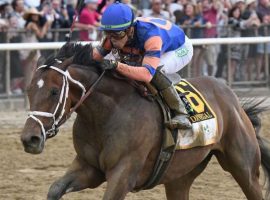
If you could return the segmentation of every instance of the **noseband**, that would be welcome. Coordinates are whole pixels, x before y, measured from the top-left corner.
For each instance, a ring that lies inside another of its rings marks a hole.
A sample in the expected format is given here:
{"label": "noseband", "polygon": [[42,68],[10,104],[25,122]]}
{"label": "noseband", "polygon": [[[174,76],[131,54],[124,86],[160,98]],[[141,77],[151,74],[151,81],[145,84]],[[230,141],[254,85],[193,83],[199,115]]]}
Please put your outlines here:
{"label": "noseband", "polygon": [[[78,81],[73,79],[70,75],[68,71],[69,70],[64,71],[56,67],[52,66],[43,65],[39,67],[38,66],[37,70],[44,68],[49,68],[58,72],[63,75],[63,82],[62,86],[59,100],[54,112],[52,113],[40,111],[32,111],[28,112],[28,118],[32,118],[34,120],[40,125],[42,132],[44,140],[45,142],[46,138],[49,138],[53,137],[57,134],[59,126],[61,125],[69,118],[76,108],[80,107],[79,106],[93,90],[93,87],[99,82],[105,71],[101,74],[101,75],[90,88],[87,93],[85,87]],[[69,113],[64,117],[66,103],[68,98],[69,90],[69,81],[70,81],[80,87],[82,90],[81,98],[80,99],[74,107],[70,109]],[[44,124],[41,120],[36,117],[42,117],[53,118],[53,123],[50,129],[49,130],[45,130]],[[57,117],[56,118],[56,113],[60,113],[61,114]],[[62,109],[60,107],[61,104],[63,104]],[[57,62],[61,62],[63,61],[57,60]]]}

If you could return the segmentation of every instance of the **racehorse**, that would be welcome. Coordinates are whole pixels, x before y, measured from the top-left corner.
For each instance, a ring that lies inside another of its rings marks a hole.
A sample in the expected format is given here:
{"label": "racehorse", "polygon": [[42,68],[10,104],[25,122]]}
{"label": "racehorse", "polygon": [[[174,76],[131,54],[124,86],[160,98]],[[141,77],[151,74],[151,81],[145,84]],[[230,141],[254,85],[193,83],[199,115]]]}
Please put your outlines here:
{"label": "racehorse", "polygon": [[[38,67],[34,74],[27,92],[30,104],[30,112],[21,135],[21,140],[27,153],[40,154],[44,148],[46,138],[56,135],[59,125],[63,123],[70,113],[72,108],[76,110],[77,116],[73,126],[73,141],[75,150],[77,154],[65,175],[51,185],[46,199],[53,200],[58,200],[66,193],[78,191],[88,188],[95,188],[107,180],[107,185],[103,200],[119,200],[124,199],[127,193],[139,189],[147,180],[151,174],[157,157],[161,147],[163,124],[163,117],[157,102],[152,102],[141,96],[136,88],[126,80],[115,77],[113,72],[106,71],[102,79],[100,77],[102,73],[99,68],[100,63],[96,62],[92,59],[92,46],[66,43],[60,50],[57,55],[44,61],[39,60]],[[187,79],[202,93],[217,115],[218,129],[218,141],[211,145],[176,151],[165,173],[159,183],[165,185],[166,196],[168,200],[189,200],[189,192],[194,179],[205,169],[213,154],[217,157],[219,163],[225,171],[229,171],[241,188],[248,200],[263,200],[262,188],[259,183],[259,168],[261,163],[265,170],[265,177],[268,178],[270,173],[270,149],[266,144],[266,139],[259,135],[260,121],[257,115],[265,109],[258,109],[257,104],[253,103],[244,108],[232,90],[223,83],[214,78],[207,77]],[[93,84],[91,94],[82,101],[85,93]],[[266,191],[270,191],[269,185]]]}

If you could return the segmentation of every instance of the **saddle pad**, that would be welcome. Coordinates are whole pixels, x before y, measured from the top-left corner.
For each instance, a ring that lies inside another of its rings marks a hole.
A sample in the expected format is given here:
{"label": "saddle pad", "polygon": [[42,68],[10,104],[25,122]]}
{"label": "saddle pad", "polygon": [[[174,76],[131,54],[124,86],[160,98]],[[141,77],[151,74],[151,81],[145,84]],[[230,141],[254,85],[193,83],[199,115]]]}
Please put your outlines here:
{"label": "saddle pad", "polygon": [[194,111],[194,114],[189,117],[192,124],[192,129],[184,130],[178,130],[178,138],[177,142],[176,149],[187,149],[199,146],[204,146],[212,144],[216,142],[218,138],[217,137],[218,130],[217,119],[216,115],[203,96],[193,85],[186,80],[182,79],[175,87],[179,94],[183,94],[186,98],[190,104]]}

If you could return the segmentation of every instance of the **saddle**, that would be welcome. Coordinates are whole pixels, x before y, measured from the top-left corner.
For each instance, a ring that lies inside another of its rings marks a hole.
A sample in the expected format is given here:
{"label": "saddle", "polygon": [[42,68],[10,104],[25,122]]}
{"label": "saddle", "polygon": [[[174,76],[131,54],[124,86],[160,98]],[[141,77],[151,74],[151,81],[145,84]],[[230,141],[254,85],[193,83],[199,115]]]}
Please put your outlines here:
{"label": "saddle", "polygon": [[[149,95],[156,101],[157,101],[160,107],[163,114],[164,128],[162,143],[159,155],[155,164],[153,171],[151,175],[144,185],[139,188],[137,188],[133,191],[135,192],[146,189],[150,189],[157,185],[159,181],[160,181],[168,166],[173,156],[176,149],[176,146],[178,138],[178,129],[172,129],[174,130],[169,129],[166,125],[167,122],[171,120],[171,112],[169,108],[163,100],[162,97],[154,87],[150,84],[145,84],[146,87],[148,92],[148,97]],[[176,74],[171,74],[166,76],[171,80],[173,84],[175,84],[179,83],[181,79],[180,75]]]}

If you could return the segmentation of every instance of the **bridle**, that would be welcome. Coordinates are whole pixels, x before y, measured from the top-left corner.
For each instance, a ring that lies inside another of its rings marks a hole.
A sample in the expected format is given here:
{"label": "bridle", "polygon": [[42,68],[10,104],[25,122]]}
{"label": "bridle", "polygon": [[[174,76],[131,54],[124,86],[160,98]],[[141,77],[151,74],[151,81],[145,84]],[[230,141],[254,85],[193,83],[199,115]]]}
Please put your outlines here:
{"label": "bridle", "polygon": [[[42,132],[44,141],[48,138],[54,137],[57,133],[60,126],[69,119],[72,114],[83,102],[92,92],[94,88],[101,79],[105,73],[105,71],[103,71],[101,75],[99,77],[91,86],[87,92],[86,94],[86,90],[85,87],[78,81],[73,79],[70,75],[67,69],[66,71],[65,71],[53,66],[42,65],[36,69],[38,70],[44,68],[49,68],[54,70],[58,72],[63,75],[63,83],[61,91],[59,100],[54,112],[52,113],[40,111],[29,111],[28,114],[29,118],[33,119],[34,120],[40,125]],[[80,99],[73,108],[71,108],[69,112],[64,117],[66,103],[68,98],[69,88],[69,81],[79,86],[82,90],[81,98]],[[66,38],[67,42],[70,42],[75,22],[78,16],[78,12],[82,9],[83,4],[83,0],[79,0],[78,2],[77,9],[75,9],[75,13],[70,30],[70,31]],[[45,128],[41,120],[37,118],[38,116],[42,117],[53,118],[53,122],[52,126],[49,130],[45,130]],[[56,114],[60,108],[60,105],[63,103],[62,109],[59,116],[58,116],[56,120]],[[62,63],[62,61],[56,59],[57,63]]]}
{"label": "bridle", "polygon": [[[68,70],[65,71],[54,66],[51,66],[43,65],[39,67],[38,66],[37,70],[44,68],[49,68],[58,72],[63,75],[63,82],[61,90],[60,97],[58,101],[58,103],[53,113],[40,111],[30,111],[28,112],[28,116],[39,124],[41,128],[44,140],[44,141],[48,138],[54,137],[57,133],[59,128],[63,123],[69,119],[71,115],[82,103],[89,95],[93,90],[96,85],[101,79],[104,75],[105,71],[100,75],[98,79],[94,82],[86,93],[86,90],[84,86],[78,81],[72,78]],[[64,116],[66,103],[68,98],[69,90],[69,81],[70,81],[75,84],[81,88],[82,92],[80,100],[76,103],[74,107],[70,109],[66,116]],[[37,117],[44,117],[51,118],[53,119],[53,123],[50,129],[46,131],[43,122]],[[58,117],[56,117],[56,113],[60,113]],[[58,63],[61,63],[63,61],[57,60]],[[60,108],[61,103],[62,104],[62,109]]]}

